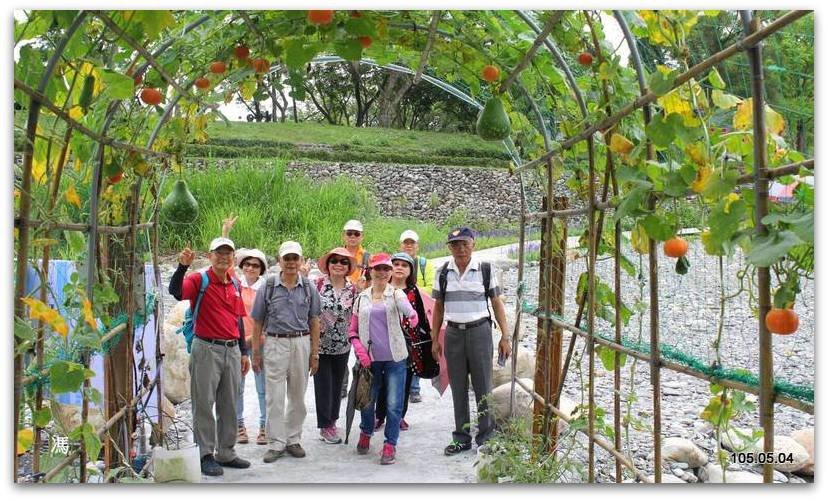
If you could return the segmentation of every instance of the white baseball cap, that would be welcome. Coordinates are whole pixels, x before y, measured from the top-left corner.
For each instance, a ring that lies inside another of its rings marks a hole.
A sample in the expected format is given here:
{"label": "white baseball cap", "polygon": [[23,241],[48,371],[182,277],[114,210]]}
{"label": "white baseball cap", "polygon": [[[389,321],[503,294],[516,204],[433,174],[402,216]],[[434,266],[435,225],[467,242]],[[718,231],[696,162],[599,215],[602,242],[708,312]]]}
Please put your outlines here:
{"label": "white baseball cap", "polygon": [[420,241],[419,240],[419,236],[415,231],[411,230],[405,230],[400,236],[400,241],[401,243],[408,239],[414,240],[416,242]]}
{"label": "white baseball cap", "polygon": [[363,232],[363,227],[362,223],[358,220],[350,220],[345,223],[345,224],[343,228],[343,231],[352,230]]}
{"label": "white baseball cap", "polygon": [[223,246],[228,246],[235,251],[235,246],[232,240],[223,237],[219,237],[212,240],[210,244],[209,251],[214,251]]}
{"label": "white baseball cap", "polygon": [[297,242],[293,241],[285,241],[280,245],[279,250],[279,258],[283,257],[289,254],[296,254],[301,257],[303,256],[302,251],[301,245]]}

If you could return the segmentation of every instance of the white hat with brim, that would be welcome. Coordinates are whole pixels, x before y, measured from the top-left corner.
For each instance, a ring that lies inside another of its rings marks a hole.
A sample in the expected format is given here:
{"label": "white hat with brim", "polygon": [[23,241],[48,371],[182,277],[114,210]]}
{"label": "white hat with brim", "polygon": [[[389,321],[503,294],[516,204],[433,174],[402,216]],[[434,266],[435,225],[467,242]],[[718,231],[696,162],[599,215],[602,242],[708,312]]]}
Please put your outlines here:
{"label": "white hat with brim", "polygon": [[363,226],[361,222],[357,220],[350,220],[345,223],[345,224],[343,228],[343,231],[352,230],[363,232]]}
{"label": "white hat with brim", "polygon": [[301,257],[303,256],[302,251],[302,247],[298,242],[292,241],[284,241],[279,248],[279,257],[281,258],[289,254],[296,254]]}
{"label": "white hat with brim", "polygon": [[400,242],[402,243],[406,240],[410,239],[414,241],[414,242],[418,242],[419,241],[419,237],[417,233],[415,231],[411,230],[405,230],[400,236]]}
{"label": "white hat with brim", "polygon": [[212,240],[210,244],[209,251],[212,252],[223,246],[228,246],[235,251],[235,246],[232,240],[223,237],[219,237]]}
{"label": "white hat with brim", "polygon": [[240,267],[243,261],[248,258],[255,258],[260,260],[262,268],[262,273],[265,273],[268,267],[267,259],[265,254],[259,249],[253,249],[241,248],[236,251],[235,255],[236,265]]}

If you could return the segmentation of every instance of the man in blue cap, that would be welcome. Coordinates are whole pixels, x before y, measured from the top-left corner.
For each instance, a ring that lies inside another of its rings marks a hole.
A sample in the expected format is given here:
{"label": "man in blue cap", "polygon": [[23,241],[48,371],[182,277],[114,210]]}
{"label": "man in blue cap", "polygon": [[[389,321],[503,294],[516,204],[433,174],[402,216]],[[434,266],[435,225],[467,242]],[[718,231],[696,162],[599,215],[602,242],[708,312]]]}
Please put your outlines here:
{"label": "man in blue cap", "polygon": [[[474,391],[478,414],[478,429],[475,438],[478,446],[484,445],[494,430],[494,421],[488,410],[487,398],[492,391],[492,366],[493,344],[491,330],[492,320],[488,304],[490,300],[494,316],[502,334],[498,344],[499,357],[505,360],[511,353],[510,337],[500,288],[490,263],[473,259],[474,233],[470,228],[461,227],[450,231],[447,241],[452,258],[436,271],[432,295],[435,301],[431,325],[432,352],[436,361],[444,351],[453,399],[455,424],[451,442],[444,450],[445,455],[453,455],[471,449],[470,412],[468,401],[469,377]],[[447,322],[443,347],[438,337],[444,318]]]}

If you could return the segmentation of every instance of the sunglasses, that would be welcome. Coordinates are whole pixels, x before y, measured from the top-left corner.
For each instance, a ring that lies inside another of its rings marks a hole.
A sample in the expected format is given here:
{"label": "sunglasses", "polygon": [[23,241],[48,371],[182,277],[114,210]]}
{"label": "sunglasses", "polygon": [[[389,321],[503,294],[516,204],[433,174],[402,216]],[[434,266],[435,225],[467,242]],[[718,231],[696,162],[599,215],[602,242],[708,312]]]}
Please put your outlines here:
{"label": "sunglasses", "polygon": [[347,266],[350,264],[350,260],[346,258],[336,259],[338,258],[332,258],[328,260],[328,265],[334,265],[338,264],[342,265]]}
{"label": "sunglasses", "polygon": [[241,264],[241,268],[247,267],[251,267],[257,269],[261,268],[260,264],[254,261],[246,261]]}
{"label": "sunglasses", "polygon": [[353,237],[358,237],[362,235],[362,232],[354,230],[348,230],[345,232],[346,236]]}

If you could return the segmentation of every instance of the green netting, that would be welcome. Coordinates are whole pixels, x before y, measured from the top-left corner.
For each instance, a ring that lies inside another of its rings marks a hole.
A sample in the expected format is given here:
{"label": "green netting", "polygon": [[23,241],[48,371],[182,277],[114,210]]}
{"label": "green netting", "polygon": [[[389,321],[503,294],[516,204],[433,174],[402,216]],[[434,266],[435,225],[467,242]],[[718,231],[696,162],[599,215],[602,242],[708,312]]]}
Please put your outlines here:
{"label": "green netting", "polygon": [[[712,366],[668,344],[660,343],[659,346],[662,359],[666,359],[714,378],[735,381],[758,388],[760,383],[757,375],[746,369],[738,369]],[[773,388],[776,393],[799,400],[814,403],[814,388],[810,386],[805,386],[793,384],[787,381],[775,378]],[[573,324],[574,322],[553,313],[544,312],[537,306],[524,301],[521,305],[522,311],[541,318],[553,318],[562,322]],[[633,341],[622,335],[622,345],[626,348],[649,355],[650,351],[649,343]],[[595,336],[610,342],[615,342],[615,338],[599,332],[595,332]]]}

